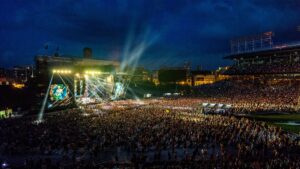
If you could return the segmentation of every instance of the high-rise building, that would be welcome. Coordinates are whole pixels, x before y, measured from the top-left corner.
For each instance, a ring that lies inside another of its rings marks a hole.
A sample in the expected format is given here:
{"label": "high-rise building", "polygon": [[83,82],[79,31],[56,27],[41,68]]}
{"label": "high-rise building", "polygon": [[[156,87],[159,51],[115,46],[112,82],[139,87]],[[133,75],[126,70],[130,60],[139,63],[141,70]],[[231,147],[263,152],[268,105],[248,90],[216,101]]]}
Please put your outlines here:
{"label": "high-rise building", "polygon": [[83,54],[84,58],[89,59],[93,58],[92,57],[92,49],[87,47],[86,46],[83,50]]}
{"label": "high-rise building", "polygon": [[5,77],[5,72],[7,71],[3,68],[0,68],[0,78],[3,77]]}
{"label": "high-rise building", "polygon": [[24,83],[28,81],[29,79],[33,77],[33,67],[31,66],[14,66],[12,70],[11,69],[9,73],[10,79],[11,77],[14,81]]}

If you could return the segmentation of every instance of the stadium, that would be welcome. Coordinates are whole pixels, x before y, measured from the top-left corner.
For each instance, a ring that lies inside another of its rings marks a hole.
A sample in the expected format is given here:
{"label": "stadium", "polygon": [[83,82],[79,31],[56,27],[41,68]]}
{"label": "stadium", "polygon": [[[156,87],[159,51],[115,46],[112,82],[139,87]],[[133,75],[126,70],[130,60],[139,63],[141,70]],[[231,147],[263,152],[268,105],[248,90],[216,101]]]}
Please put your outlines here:
{"label": "stadium", "polygon": [[300,169],[300,32],[299,19],[300,13],[298,1],[217,1],[167,0],[151,1],[135,0],[69,1],[63,0],[53,4],[45,0],[33,2],[11,1],[0,2],[0,13],[2,24],[0,33],[0,169],[162,169]]}
{"label": "stadium", "polygon": [[[299,61],[300,45],[286,45],[279,47],[275,46],[253,51],[238,51],[223,58],[233,60],[233,65],[217,71],[221,75],[227,78],[200,85],[190,86],[191,94],[176,94],[161,93],[161,97],[150,97],[146,98],[126,97],[132,75],[127,72],[120,72],[120,63],[116,62],[93,59],[89,57],[79,58],[53,56],[49,57],[41,56],[36,57],[39,83],[43,92],[41,101],[39,114],[22,117],[0,123],[1,129],[1,143],[0,152],[8,154],[26,157],[26,164],[31,167],[42,165],[55,167],[59,165],[65,168],[111,168],[115,167],[126,168],[216,168],[251,168],[258,166],[265,168],[299,168],[299,115],[300,81]],[[192,80],[186,69],[170,69],[162,68],[159,79],[161,84],[172,83],[183,85],[182,81]],[[35,155],[46,158],[46,161],[36,162]],[[20,164],[19,160],[15,159],[8,164]],[[143,86],[138,86],[134,89],[143,88]]]}

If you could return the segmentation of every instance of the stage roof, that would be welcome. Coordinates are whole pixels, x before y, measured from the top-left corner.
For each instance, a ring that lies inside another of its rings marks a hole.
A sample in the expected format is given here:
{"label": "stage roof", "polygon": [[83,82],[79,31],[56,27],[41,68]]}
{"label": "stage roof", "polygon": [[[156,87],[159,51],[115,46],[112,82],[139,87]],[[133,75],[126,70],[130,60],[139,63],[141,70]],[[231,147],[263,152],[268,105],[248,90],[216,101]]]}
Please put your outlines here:
{"label": "stage roof", "polygon": [[37,56],[35,60],[42,61],[50,63],[71,63],[78,66],[104,66],[108,65],[119,66],[120,64],[120,62],[116,61],[105,60],[95,59],[89,59],[85,58],[73,57],[68,56],[64,57],[46,56]]}

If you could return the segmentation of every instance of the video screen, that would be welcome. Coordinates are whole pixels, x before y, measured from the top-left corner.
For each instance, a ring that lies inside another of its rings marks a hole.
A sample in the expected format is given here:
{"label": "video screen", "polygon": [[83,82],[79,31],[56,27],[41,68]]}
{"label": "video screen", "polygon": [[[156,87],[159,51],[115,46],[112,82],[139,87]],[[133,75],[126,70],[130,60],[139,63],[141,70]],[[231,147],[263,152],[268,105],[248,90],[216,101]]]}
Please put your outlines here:
{"label": "video screen", "polygon": [[53,102],[62,101],[68,98],[69,96],[68,88],[63,84],[53,84],[55,85],[51,85],[50,92],[50,100]]}

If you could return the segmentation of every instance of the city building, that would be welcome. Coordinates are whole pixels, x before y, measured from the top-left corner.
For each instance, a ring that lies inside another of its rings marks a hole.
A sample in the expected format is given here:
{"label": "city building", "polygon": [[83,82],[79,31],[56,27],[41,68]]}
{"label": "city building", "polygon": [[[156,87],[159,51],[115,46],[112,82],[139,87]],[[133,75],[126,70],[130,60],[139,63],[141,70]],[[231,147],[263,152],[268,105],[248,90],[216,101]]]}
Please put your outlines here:
{"label": "city building", "polygon": [[4,68],[0,68],[0,78],[3,77],[7,76],[6,75],[6,69]]}
{"label": "city building", "polygon": [[157,85],[162,84],[174,84],[192,86],[197,86],[214,83],[218,81],[225,80],[229,79],[231,76],[224,74],[224,71],[228,69],[228,67],[221,67],[218,69],[213,71],[203,70],[201,70],[198,66],[197,70],[194,70],[189,67],[183,66],[185,67],[164,67],[156,71],[152,74],[152,82]]}
{"label": "city building", "polygon": [[92,49],[87,47],[86,46],[83,50],[83,57],[87,59],[92,59]]}
{"label": "city building", "polygon": [[190,70],[185,67],[164,67],[160,69],[159,69],[157,73],[158,75],[158,83],[161,84],[173,84],[186,85],[191,86],[192,84],[192,78],[190,74]]}
{"label": "city building", "polygon": [[16,88],[21,88],[25,87],[25,83],[27,83],[30,79],[34,77],[34,71],[32,66],[15,66],[15,67],[7,69],[3,68],[0,69],[0,85],[11,85]]}
{"label": "city building", "polygon": [[141,81],[139,82],[146,81],[151,81],[151,72],[143,67],[137,67],[131,72],[133,72],[132,75],[132,81],[137,81],[135,82]]}
{"label": "city building", "polygon": [[12,78],[15,82],[22,83],[26,83],[29,79],[34,77],[34,71],[33,66],[17,66],[13,67],[10,71],[9,69],[9,74],[8,76]]}
{"label": "city building", "polygon": [[193,86],[205,85],[206,84],[211,84],[215,82],[216,82],[216,75],[211,71],[195,70],[196,71],[191,71],[192,76],[193,80]]}

